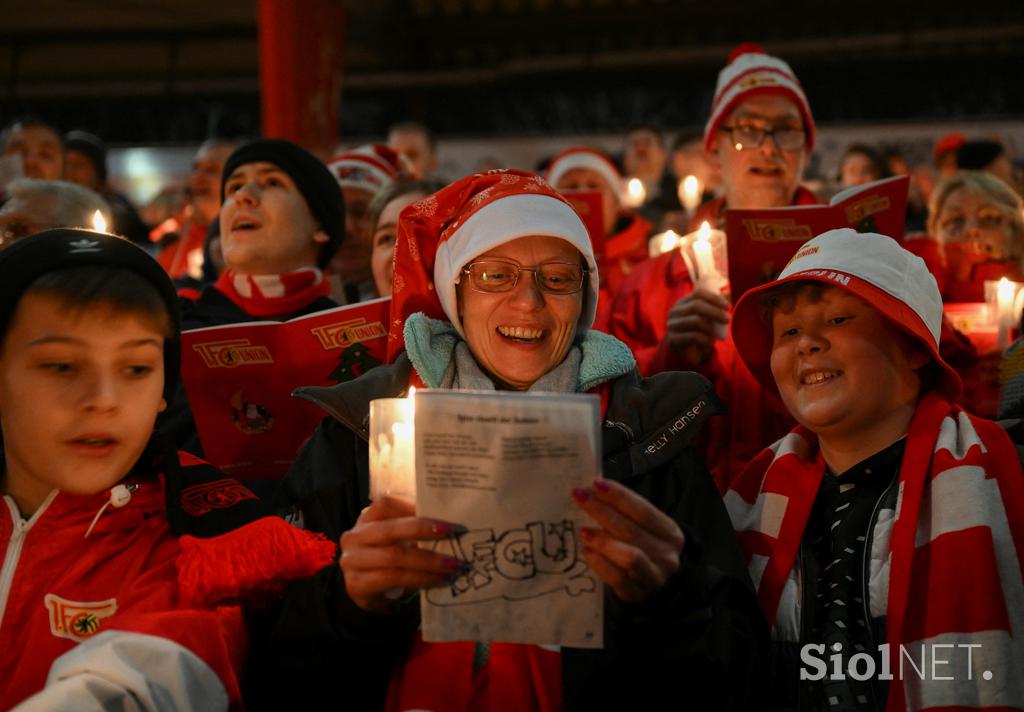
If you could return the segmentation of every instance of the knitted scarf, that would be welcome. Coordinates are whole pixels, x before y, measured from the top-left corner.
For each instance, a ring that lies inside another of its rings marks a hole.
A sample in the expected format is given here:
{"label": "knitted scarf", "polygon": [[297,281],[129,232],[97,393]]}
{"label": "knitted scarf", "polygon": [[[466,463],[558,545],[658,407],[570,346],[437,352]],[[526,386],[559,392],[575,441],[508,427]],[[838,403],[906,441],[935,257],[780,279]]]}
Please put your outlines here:
{"label": "knitted scarf", "polygon": [[[1015,449],[1005,432],[993,422],[972,416],[933,392],[922,398],[909,427],[907,446],[898,479],[899,496],[895,521],[877,523],[872,548],[872,568],[881,567],[880,586],[870,586],[870,608],[885,614],[891,674],[887,711],[969,708],[990,709],[1024,709],[1024,677],[1019,674],[1024,657],[1024,579],[1020,555],[1024,552],[1024,477]],[[799,614],[798,550],[826,466],[812,432],[799,427],[759,455],[726,491],[725,501],[774,637],[794,639],[794,626],[786,622]],[[923,681],[909,661],[924,669]],[[922,650],[928,655],[924,666],[920,665]],[[934,667],[933,661],[950,661]]]}
{"label": "knitted scarf", "polygon": [[274,275],[247,275],[225,270],[214,286],[241,309],[252,316],[264,318],[294,314],[319,298],[327,297],[330,293],[330,283],[324,279],[320,269],[305,268],[293,272]]}

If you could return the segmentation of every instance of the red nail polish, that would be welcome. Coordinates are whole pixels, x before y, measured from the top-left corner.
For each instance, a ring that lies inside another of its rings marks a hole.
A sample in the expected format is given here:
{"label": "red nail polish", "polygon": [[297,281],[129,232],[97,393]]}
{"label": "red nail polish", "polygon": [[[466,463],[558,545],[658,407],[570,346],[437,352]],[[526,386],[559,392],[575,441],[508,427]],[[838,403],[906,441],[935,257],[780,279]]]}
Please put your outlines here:
{"label": "red nail polish", "polygon": [[447,523],[441,522],[435,522],[432,526],[432,531],[437,534],[441,534],[446,535],[453,533],[454,529],[453,525]]}
{"label": "red nail polish", "polygon": [[593,483],[594,487],[602,492],[607,492],[611,489],[609,483],[603,479],[599,478],[595,479]]}
{"label": "red nail polish", "polygon": [[463,570],[465,566],[465,562],[457,558],[451,557],[445,557],[443,564],[446,568],[454,572]]}
{"label": "red nail polish", "polygon": [[576,501],[581,503],[586,502],[589,498],[589,493],[585,490],[581,488],[574,488],[572,491],[572,496]]}
{"label": "red nail polish", "polygon": [[590,541],[596,536],[596,532],[592,529],[588,527],[580,527],[580,537],[586,541]]}

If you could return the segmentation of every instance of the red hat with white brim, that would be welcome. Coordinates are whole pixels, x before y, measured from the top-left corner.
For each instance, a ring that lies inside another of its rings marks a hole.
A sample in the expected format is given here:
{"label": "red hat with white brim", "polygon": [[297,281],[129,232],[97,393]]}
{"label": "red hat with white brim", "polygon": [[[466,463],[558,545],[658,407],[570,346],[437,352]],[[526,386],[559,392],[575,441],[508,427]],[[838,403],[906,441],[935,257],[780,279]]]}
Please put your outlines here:
{"label": "red hat with white brim", "polygon": [[783,284],[803,280],[815,281],[848,291],[866,302],[900,329],[922,344],[939,366],[938,390],[953,401],[963,389],[958,373],[942,359],[939,350],[943,305],[936,281],[921,258],[907,251],[890,237],[874,233],[859,233],[849,227],[826,232],[805,243],[775,281],[747,291],[735,305],[731,323],[731,334],[740,357],[762,386],[778,395],[778,390],[770,367],[773,339],[770,314],[765,314],[763,295]]}

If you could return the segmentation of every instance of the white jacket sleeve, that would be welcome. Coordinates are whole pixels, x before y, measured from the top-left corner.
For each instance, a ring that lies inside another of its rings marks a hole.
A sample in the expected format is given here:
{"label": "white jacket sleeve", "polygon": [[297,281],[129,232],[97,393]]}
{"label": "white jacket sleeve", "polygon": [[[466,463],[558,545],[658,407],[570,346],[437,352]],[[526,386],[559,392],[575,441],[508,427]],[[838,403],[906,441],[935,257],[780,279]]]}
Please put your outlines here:
{"label": "white jacket sleeve", "polygon": [[192,651],[166,638],[133,632],[110,631],[99,634],[56,659],[51,667],[45,688],[16,707],[13,712],[96,712],[117,710],[127,712],[161,712],[174,710],[219,711],[228,708],[227,692],[215,672]]}

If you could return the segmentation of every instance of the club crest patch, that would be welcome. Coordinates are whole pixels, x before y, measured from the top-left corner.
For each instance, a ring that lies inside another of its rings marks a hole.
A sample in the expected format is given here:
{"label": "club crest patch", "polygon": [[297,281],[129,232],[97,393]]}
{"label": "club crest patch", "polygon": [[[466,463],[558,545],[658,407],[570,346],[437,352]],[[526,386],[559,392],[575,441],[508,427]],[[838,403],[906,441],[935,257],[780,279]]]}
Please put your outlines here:
{"label": "club crest patch", "polygon": [[51,632],[54,636],[82,642],[96,635],[101,629],[103,620],[113,615],[117,609],[117,600],[113,598],[97,602],[84,602],[68,600],[52,594],[46,594],[43,599],[48,610]]}
{"label": "club crest patch", "polygon": [[201,516],[213,510],[229,508],[241,501],[258,499],[254,493],[239,482],[229,479],[223,479],[212,482],[188,487],[181,491],[181,505],[183,510],[193,516]]}

